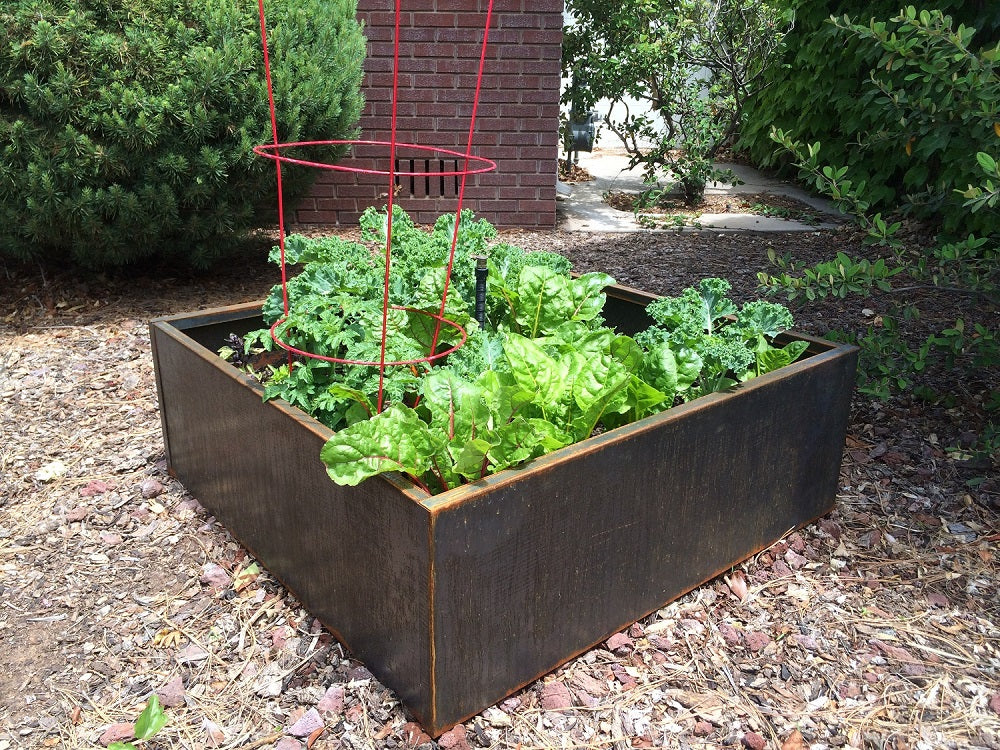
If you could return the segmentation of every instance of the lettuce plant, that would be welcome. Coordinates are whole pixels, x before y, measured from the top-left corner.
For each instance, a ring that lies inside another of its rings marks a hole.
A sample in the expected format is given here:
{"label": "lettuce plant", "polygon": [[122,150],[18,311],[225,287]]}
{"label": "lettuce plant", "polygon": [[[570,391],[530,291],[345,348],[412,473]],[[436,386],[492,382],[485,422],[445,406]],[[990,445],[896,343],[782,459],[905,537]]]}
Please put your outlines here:
{"label": "lettuce plant", "polygon": [[[446,316],[468,329],[468,341],[442,362],[386,368],[383,409],[377,411],[378,368],[307,359],[270,368],[264,398],[281,397],[307,411],[336,432],[320,453],[333,481],[350,486],[386,471],[401,471],[429,493],[444,491],[585,439],[598,431],[620,426],[713,391],[725,390],[796,360],[807,347],[803,341],[775,347],[774,336],[793,325],[789,310],[772,302],[754,301],[739,309],[727,298],[729,282],[709,278],[673,297],[661,298],[646,309],[655,323],[632,338],[603,325],[604,288],[615,281],[603,272],[571,276],[569,261],[555,253],[530,253],[506,244],[489,245],[495,230],[463,211]],[[288,237],[285,262],[302,266],[301,272],[288,282],[289,314],[275,329],[281,339],[299,349],[344,359],[377,360],[380,344],[384,266],[384,215],[371,211],[364,217],[362,242]],[[386,360],[415,359],[427,354],[431,339],[426,312],[438,312],[455,216],[443,215],[429,232],[416,227],[402,211],[394,216],[391,303],[407,309],[390,311]],[[474,298],[474,255],[488,255],[487,318],[482,328],[471,315],[469,300]],[[268,329],[252,333],[224,353],[242,362],[249,359],[247,350],[274,348]],[[280,285],[265,302],[263,313],[268,325],[285,317]],[[459,336],[452,328],[442,328],[441,346],[450,346]]]}

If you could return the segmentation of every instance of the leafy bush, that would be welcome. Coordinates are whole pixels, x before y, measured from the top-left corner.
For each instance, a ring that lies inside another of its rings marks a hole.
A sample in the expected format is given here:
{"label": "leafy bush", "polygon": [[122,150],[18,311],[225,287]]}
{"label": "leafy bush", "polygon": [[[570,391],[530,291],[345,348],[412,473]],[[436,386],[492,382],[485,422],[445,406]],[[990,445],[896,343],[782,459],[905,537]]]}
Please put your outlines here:
{"label": "leafy bush", "polygon": [[[0,252],[20,258],[68,259],[92,267],[121,265],[158,255],[203,266],[229,249],[241,233],[274,217],[274,164],[251,153],[252,146],[271,140],[256,4],[209,0],[15,0],[0,7]],[[342,138],[351,133],[363,103],[359,91],[364,44],[353,0],[269,0],[268,21],[280,137],[283,141]],[[293,202],[307,187],[315,171],[285,169],[288,198]]]}
{"label": "leafy bush", "polygon": [[[775,3],[744,0],[567,0],[566,6],[573,18],[563,31],[563,75],[573,80],[562,99],[578,114],[590,109],[598,100],[607,99],[612,103],[604,124],[624,142],[633,167],[642,163],[647,181],[670,177],[680,182],[689,204],[701,202],[707,180],[735,180],[734,174],[714,169],[713,160],[720,149],[728,144],[737,130],[746,101],[757,90],[787,27]],[[638,113],[629,109],[630,99],[644,104]]]}
{"label": "leafy bush", "polygon": [[[940,0],[933,5],[942,12],[903,13],[898,2],[843,0],[832,4],[789,0],[795,15],[795,27],[786,37],[781,64],[772,66],[766,74],[768,84],[748,103],[739,146],[748,150],[754,162],[767,166],[787,163],[787,154],[770,141],[771,128],[778,128],[793,140],[822,143],[826,162],[847,167],[855,183],[865,183],[864,199],[878,211],[899,203],[906,193],[915,194],[910,203],[920,216],[933,215],[953,225],[962,219],[961,204],[940,192],[974,181],[975,171],[969,157],[979,151],[991,152],[997,147],[989,115],[997,112],[996,58],[987,53],[1000,37],[1000,5],[993,3],[964,3],[959,0]],[[845,14],[858,21],[854,25],[844,18]],[[951,14],[951,23],[946,23],[943,13]]]}

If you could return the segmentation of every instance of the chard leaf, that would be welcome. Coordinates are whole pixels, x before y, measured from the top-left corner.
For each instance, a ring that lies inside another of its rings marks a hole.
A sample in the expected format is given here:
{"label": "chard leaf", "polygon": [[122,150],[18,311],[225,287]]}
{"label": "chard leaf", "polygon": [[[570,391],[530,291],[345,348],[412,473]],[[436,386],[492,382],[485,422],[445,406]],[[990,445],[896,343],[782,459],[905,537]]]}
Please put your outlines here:
{"label": "chard leaf", "polygon": [[570,292],[568,280],[549,268],[538,266],[527,266],[522,269],[519,277],[517,307],[515,313],[515,320],[524,335],[533,338],[553,332],[560,324],[569,319],[574,308],[574,302]]}
{"label": "chard leaf", "polygon": [[610,348],[610,352],[613,357],[620,362],[632,373],[637,372],[641,366],[644,359],[644,355],[641,347],[631,337],[623,335],[619,335],[612,342]]}
{"label": "chard leaf", "polygon": [[622,363],[608,355],[586,358],[582,355],[574,355],[576,375],[572,380],[572,393],[574,402],[579,411],[578,415],[572,419],[572,430],[577,439],[587,439],[605,411],[616,406],[616,401],[624,404],[625,400],[623,390],[630,380],[631,374]]}
{"label": "chard leaf", "polygon": [[677,391],[680,392],[687,390],[695,383],[700,375],[704,364],[700,355],[692,349],[685,347],[681,347],[674,351],[674,355],[677,366]]}
{"label": "chard leaf", "polygon": [[512,374],[518,386],[532,395],[532,401],[543,409],[543,413],[555,407],[565,391],[565,384],[561,377],[561,369],[558,362],[550,356],[534,341],[516,334],[510,334],[504,344],[504,350],[511,367]]}
{"label": "chard leaf", "polygon": [[628,397],[627,405],[634,414],[634,419],[639,419],[666,408],[671,404],[674,392],[666,393],[658,389],[636,376],[632,376],[629,382],[627,391]]}
{"label": "chard leaf", "polygon": [[611,329],[605,328],[592,329],[586,322],[578,320],[564,322],[554,331],[546,343],[552,342],[561,352],[574,351],[598,355],[607,352],[615,338],[615,334]]}
{"label": "chard leaf", "polygon": [[491,470],[496,471],[515,466],[528,460],[565,446],[573,442],[573,438],[552,423],[543,419],[533,418],[527,419],[519,416],[496,431],[498,441],[488,452]]}
{"label": "chard leaf", "polygon": [[501,425],[508,422],[525,406],[531,403],[534,394],[518,385],[511,373],[505,372],[488,371],[483,373],[476,382],[480,387],[483,400],[488,412],[488,419],[487,428],[491,430],[497,429]]}
{"label": "chard leaf", "polygon": [[375,414],[376,409],[366,393],[358,389],[349,387],[339,383],[334,383],[326,390],[329,395],[339,400],[355,402],[369,415]]}
{"label": "chard leaf", "polygon": [[672,397],[679,389],[680,374],[677,358],[667,342],[661,342],[650,351],[645,361],[644,376],[655,389]]}
{"label": "chard leaf", "polygon": [[484,474],[484,468],[487,464],[487,453],[493,446],[488,440],[477,438],[462,445],[454,456],[454,472],[467,479],[473,480],[481,478]]}
{"label": "chard leaf", "polygon": [[765,349],[756,353],[756,375],[762,375],[788,365],[797,360],[808,347],[808,343],[804,341],[793,341],[781,348],[769,346]]}
{"label": "chard leaf", "polygon": [[569,281],[569,288],[573,307],[568,319],[575,320],[592,320],[600,314],[606,301],[605,287],[615,284],[615,280],[609,275],[602,273],[587,273]]}
{"label": "chard leaf", "polygon": [[365,479],[380,473],[399,471],[419,476],[430,468],[439,444],[428,427],[412,409],[400,404],[394,405],[368,420],[358,422],[335,433],[322,448],[320,456],[331,478],[338,484],[355,486]]}
{"label": "chard leaf", "polygon": [[425,377],[423,385],[424,403],[431,415],[431,426],[441,431],[448,441],[465,442],[476,438],[480,425],[485,428],[489,415],[483,402],[481,388],[465,380],[447,369],[435,369]]}

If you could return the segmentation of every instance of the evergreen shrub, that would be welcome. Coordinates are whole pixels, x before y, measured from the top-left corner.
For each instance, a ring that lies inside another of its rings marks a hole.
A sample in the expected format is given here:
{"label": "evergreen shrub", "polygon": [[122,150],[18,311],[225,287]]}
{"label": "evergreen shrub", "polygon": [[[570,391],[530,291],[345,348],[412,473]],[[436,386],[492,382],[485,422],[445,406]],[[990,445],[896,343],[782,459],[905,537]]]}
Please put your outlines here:
{"label": "evergreen shrub", "polygon": [[[254,155],[252,146],[272,141],[256,3],[231,0],[9,0],[0,7],[0,255],[101,267],[123,265],[154,257],[204,266],[228,252],[246,231],[274,219],[275,178],[273,162]],[[340,139],[352,136],[362,105],[360,86],[365,41],[356,18],[356,0],[267,0],[270,52],[281,141]],[[287,200],[295,201],[315,178],[315,169],[283,169]],[[336,158],[335,149],[309,157]]]}

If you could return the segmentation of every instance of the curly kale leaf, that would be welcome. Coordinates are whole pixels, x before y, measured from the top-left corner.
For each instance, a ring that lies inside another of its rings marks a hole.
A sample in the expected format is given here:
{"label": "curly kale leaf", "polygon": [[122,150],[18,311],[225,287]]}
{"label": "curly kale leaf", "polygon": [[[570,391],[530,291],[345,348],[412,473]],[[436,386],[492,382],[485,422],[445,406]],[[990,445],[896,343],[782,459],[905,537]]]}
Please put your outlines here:
{"label": "curly kale leaf", "polygon": [[746,339],[755,339],[760,335],[773,339],[778,334],[791,328],[793,324],[792,313],[783,305],[761,300],[749,302],[743,305],[738,314],[735,326]]}

